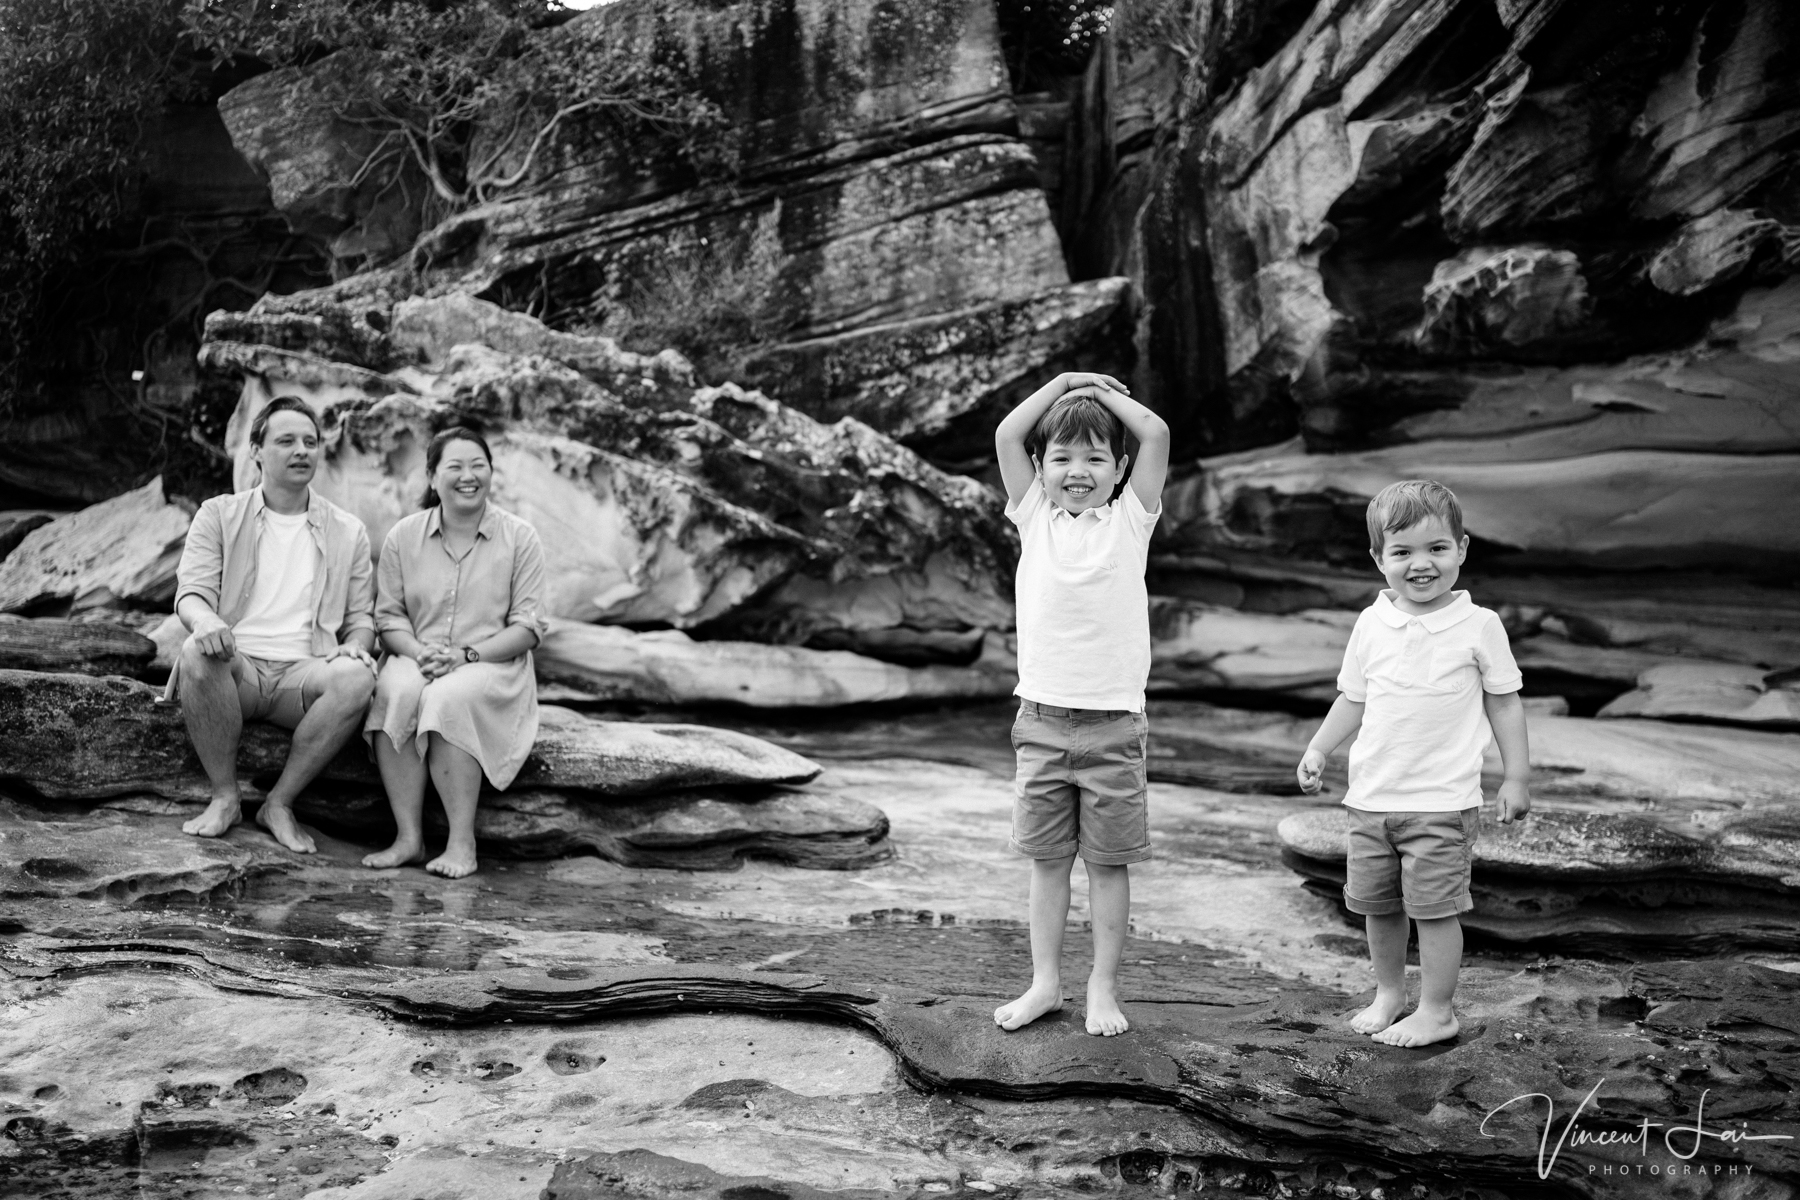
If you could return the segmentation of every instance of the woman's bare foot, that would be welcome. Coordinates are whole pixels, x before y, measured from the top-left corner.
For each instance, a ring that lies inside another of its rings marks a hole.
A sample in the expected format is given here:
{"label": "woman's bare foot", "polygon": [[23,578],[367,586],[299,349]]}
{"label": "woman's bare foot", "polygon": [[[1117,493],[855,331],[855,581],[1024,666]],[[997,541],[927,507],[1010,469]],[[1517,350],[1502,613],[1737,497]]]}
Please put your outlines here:
{"label": "woman's bare foot", "polygon": [[1124,1032],[1129,1028],[1129,1024],[1118,1003],[1114,986],[1090,979],[1087,991],[1086,1028],[1089,1035],[1104,1036],[1113,1036]]}
{"label": "woman's bare foot", "polygon": [[290,808],[286,805],[265,801],[258,809],[255,820],[271,834],[282,845],[292,851],[304,854],[315,852],[316,846],[312,837],[300,828]]}
{"label": "woman's bare foot", "polygon": [[994,1013],[995,1023],[1005,1030],[1016,1030],[1051,1012],[1060,1010],[1063,1004],[1060,983],[1042,984],[1034,982],[1031,988],[1017,999],[996,1009]]}
{"label": "woman's bare foot", "polygon": [[1374,1034],[1386,1029],[1393,1024],[1405,1007],[1405,992],[1385,993],[1378,988],[1374,1001],[1350,1020],[1353,1031],[1364,1034]]}
{"label": "woman's bare foot", "polygon": [[1451,1010],[1440,1013],[1429,1012],[1422,1007],[1410,1015],[1373,1035],[1373,1040],[1386,1044],[1403,1047],[1420,1046],[1448,1040],[1457,1036],[1460,1031],[1459,1023]]}
{"label": "woman's bare foot", "polygon": [[184,822],[181,828],[184,833],[195,836],[211,838],[222,836],[241,820],[241,803],[239,795],[235,789],[230,793],[214,795],[207,808],[201,815]]}
{"label": "woman's bare foot", "polygon": [[373,869],[385,869],[397,867],[419,861],[424,857],[423,848],[418,839],[398,838],[387,850],[370,854],[363,857],[362,864]]}
{"label": "woman's bare foot", "polygon": [[427,863],[425,869],[429,872],[453,879],[465,877],[475,872],[479,866],[474,846],[460,846],[452,841],[443,854]]}

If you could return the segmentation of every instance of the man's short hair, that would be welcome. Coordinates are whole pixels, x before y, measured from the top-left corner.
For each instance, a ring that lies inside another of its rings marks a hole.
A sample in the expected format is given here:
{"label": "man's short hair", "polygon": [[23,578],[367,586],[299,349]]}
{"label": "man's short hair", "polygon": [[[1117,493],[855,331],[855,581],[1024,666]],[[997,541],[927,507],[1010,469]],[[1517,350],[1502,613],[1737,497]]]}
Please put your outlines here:
{"label": "man's short hair", "polygon": [[254,417],[250,430],[250,443],[259,446],[263,445],[268,425],[273,415],[283,411],[299,412],[310,420],[315,429],[315,433],[322,438],[322,428],[318,417],[311,407],[299,398],[291,395],[281,395],[272,400]]}
{"label": "man's short hair", "polygon": [[1386,534],[1409,528],[1428,518],[1439,518],[1448,525],[1454,538],[1460,542],[1464,535],[1463,517],[1458,500],[1446,486],[1431,480],[1408,480],[1392,484],[1381,490],[1368,505],[1366,517],[1372,553],[1379,556],[1384,548]]}
{"label": "man's short hair", "polygon": [[1026,441],[1026,450],[1035,458],[1041,460],[1049,444],[1055,442],[1070,445],[1088,444],[1110,446],[1115,459],[1123,459],[1125,445],[1125,428],[1120,418],[1098,399],[1087,395],[1065,395],[1052,404],[1039,420]]}

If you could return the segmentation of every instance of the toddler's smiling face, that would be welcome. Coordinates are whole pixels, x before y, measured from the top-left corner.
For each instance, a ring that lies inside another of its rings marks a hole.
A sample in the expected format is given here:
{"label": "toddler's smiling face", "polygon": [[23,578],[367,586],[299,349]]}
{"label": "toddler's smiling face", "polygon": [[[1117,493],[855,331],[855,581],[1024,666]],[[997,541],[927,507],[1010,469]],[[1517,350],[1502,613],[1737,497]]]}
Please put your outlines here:
{"label": "toddler's smiling face", "polygon": [[1073,515],[1106,505],[1111,500],[1128,458],[1116,458],[1108,445],[1085,442],[1077,444],[1052,441],[1045,448],[1043,458],[1038,464],[1039,475],[1048,499]]}
{"label": "toddler's smiling face", "polygon": [[1380,554],[1372,554],[1389,587],[1394,591],[1398,608],[1415,615],[1434,610],[1448,603],[1467,553],[1468,537],[1455,538],[1447,522],[1440,518],[1430,517],[1405,529],[1386,532]]}

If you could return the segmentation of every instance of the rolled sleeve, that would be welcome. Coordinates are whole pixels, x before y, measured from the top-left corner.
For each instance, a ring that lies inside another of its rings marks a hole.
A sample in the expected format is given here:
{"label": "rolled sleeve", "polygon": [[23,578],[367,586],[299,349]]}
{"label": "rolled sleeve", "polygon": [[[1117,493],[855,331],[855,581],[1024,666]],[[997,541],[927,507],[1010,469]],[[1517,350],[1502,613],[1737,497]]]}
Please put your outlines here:
{"label": "rolled sleeve", "polygon": [[218,503],[209,500],[201,506],[190,524],[177,570],[177,591],[173,607],[178,610],[183,599],[190,595],[197,596],[206,602],[215,612],[219,609],[223,574],[223,526]]}
{"label": "rolled sleeve", "polygon": [[416,629],[406,609],[404,553],[398,535],[402,527],[397,525],[386,537],[377,572],[376,598],[373,609],[373,624],[378,634],[402,632],[417,638]]}
{"label": "rolled sleeve", "polygon": [[540,538],[534,528],[520,521],[514,544],[510,604],[505,623],[509,626],[519,626],[532,630],[540,645],[549,631],[544,610],[545,578],[545,557]]}
{"label": "rolled sleeve", "polygon": [[1503,625],[1497,615],[1487,613],[1474,651],[1484,691],[1491,694],[1505,694],[1519,691],[1522,687],[1522,674],[1516,663]]}
{"label": "rolled sleeve", "polygon": [[346,640],[350,634],[360,631],[374,631],[374,569],[369,538],[365,527],[358,521],[355,526],[352,542],[344,620],[339,641]]}
{"label": "rolled sleeve", "polygon": [[1337,680],[1337,687],[1347,700],[1357,703],[1366,703],[1367,683],[1362,664],[1361,647],[1361,636],[1364,618],[1360,618],[1353,629],[1345,650],[1344,656]]}

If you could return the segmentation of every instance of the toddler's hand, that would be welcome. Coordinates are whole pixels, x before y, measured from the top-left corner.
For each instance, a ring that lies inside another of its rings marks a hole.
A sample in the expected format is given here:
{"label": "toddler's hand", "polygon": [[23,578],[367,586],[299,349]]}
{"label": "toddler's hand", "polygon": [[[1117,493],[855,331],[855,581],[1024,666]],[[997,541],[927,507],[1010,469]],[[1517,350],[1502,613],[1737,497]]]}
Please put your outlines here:
{"label": "toddler's hand", "polygon": [[1106,388],[1124,395],[1129,395],[1129,387],[1109,375],[1086,372],[1067,372],[1062,377],[1067,392],[1083,388]]}
{"label": "toddler's hand", "polygon": [[1321,791],[1323,771],[1327,760],[1325,755],[1317,750],[1308,748],[1297,768],[1297,778],[1302,791],[1308,795],[1316,795]]}
{"label": "toddler's hand", "polygon": [[1498,819],[1500,823],[1507,824],[1531,812],[1531,801],[1527,784],[1523,781],[1509,781],[1502,782],[1498,792]]}

